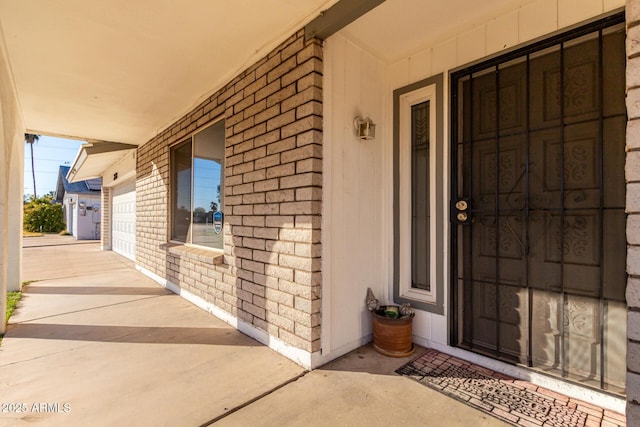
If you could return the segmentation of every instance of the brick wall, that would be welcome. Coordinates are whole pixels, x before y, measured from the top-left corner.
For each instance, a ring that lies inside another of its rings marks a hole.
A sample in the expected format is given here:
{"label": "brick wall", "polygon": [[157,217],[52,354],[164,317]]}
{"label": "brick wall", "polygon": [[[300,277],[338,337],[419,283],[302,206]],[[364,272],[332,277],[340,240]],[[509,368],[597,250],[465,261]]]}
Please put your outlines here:
{"label": "brick wall", "polygon": [[627,350],[627,425],[640,425],[640,0],[628,0],[626,7],[627,33],[627,110],[628,114],[626,171],[627,193],[626,210],[628,215],[627,220],[627,241],[628,245],[627,266],[628,277],[627,292],[628,317],[627,330],[628,341]]}
{"label": "brick wall", "polygon": [[[304,351],[315,352],[320,349],[320,237],[322,177],[322,47],[318,40],[305,41],[303,31],[299,31],[267,56],[246,70],[192,111],[138,150],[137,171],[137,261],[139,265],[183,288],[242,320]],[[169,147],[221,117],[225,118],[226,137],[224,257],[216,257],[212,251],[168,245],[168,219],[170,198]]]}
{"label": "brick wall", "polygon": [[102,187],[101,196],[101,223],[100,227],[101,245],[101,250],[112,250],[111,217],[111,193],[112,189],[108,187]]}

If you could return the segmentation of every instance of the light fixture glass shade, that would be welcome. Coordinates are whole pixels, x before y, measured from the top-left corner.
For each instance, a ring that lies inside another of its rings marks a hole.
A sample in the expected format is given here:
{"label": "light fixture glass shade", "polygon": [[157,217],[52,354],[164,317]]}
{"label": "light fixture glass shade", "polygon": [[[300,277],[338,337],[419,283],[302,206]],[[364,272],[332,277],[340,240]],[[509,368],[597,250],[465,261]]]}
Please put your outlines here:
{"label": "light fixture glass shade", "polygon": [[357,130],[357,135],[359,139],[370,140],[375,138],[375,128],[376,126],[374,122],[369,118],[362,119],[361,117],[355,117],[354,124]]}

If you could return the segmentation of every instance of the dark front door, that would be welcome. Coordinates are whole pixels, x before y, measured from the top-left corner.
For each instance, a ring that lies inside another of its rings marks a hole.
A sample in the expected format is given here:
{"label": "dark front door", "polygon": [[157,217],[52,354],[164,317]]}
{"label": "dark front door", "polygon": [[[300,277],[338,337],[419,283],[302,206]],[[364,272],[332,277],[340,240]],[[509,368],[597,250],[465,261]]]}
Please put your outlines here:
{"label": "dark front door", "polygon": [[457,345],[502,360],[522,364],[589,385],[620,393],[624,391],[626,330],[624,289],[626,284],[625,193],[624,173],[626,112],[625,107],[625,30],[619,16],[452,75],[454,180],[452,197],[453,271],[455,325],[453,338]]}

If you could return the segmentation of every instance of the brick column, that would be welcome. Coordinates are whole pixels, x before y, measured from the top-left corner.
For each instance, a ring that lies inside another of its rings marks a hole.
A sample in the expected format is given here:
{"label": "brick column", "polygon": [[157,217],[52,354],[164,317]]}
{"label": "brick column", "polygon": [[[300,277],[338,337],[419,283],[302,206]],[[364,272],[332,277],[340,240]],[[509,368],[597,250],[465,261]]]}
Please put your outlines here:
{"label": "brick column", "polygon": [[232,247],[239,278],[237,316],[298,348],[312,353],[320,350],[320,237],[322,182],[322,49],[318,40],[305,41],[301,30],[254,68],[250,69],[236,87],[243,87],[241,92],[236,89],[226,105],[227,126],[226,205],[233,209],[227,220],[231,227]]}
{"label": "brick column", "polygon": [[626,294],[628,307],[627,328],[628,343],[627,348],[627,425],[640,425],[640,0],[628,0],[626,13],[627,35],[627,105],[628,121],[626,143],[627,156],[626,161],[626,182],[627,241],[628,245],[627,264],[628,281]]}
{"label": "brick column", "polygon": [[107,187],[102,187],[101,198],[101,245],[101,250],[112,250],[111,240],[111,195],[112,189]]}

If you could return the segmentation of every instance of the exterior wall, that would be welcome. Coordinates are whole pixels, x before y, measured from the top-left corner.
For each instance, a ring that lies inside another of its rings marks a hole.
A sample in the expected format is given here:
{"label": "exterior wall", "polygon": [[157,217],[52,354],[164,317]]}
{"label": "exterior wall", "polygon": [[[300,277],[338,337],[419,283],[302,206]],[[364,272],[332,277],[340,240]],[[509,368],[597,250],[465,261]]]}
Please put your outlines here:
{"label": "exterior wall", "polygon": [[[153,139],[139,148],[137,166],[137,263],[141,270],[212,311],[273,347],[282,346],[300,354],[300,364],[311,366],[311,354],[320,351],[320,230],[322,182],[322,48],[317,40],[304,41],[303,31],[299,31],[267,56],[243,72],[204,102]],[[221,117],[225,118],[226,136],[224,253],[169,243],[169,208],[171,191],[169,165],[170,146],[181,141]]]}
{"label": "exterior wall", "polygon": [[[387,106],[391,102],[386,64],[340,35],[335,35],[326,40],[325,53],[324,157],[323,192],[323,300],[324,304],[322,338],[324,355],[329,358],[335,358],[367,342],[372,332],[370,315],[364,303],[368,287],[380,301],[389,301],[388,283],[391,279],[391,265],[384,261],[391,257],[387,233],[391,226],[390,205],[384,204],[384,195],[391,191],[390,180],[385,178],[392,174],[385,147],[391,136],[391,128],[385,120],[390,113]],[[369,117],[376,123],[376,139],[367,141],[358,140],[353,123],[356,116]]]}
{"label": "exterior wall", "polygon": [[[441,101],[445,112],[443,141],[446,146],[443,161],[445,177],[450,174],[449,139],[449,96],[448,73],[453,69],[581,22],[626,5],[622,0],[580,2],[564,0],[537,0],[470,26],[464,32],[451,34],[440,42],[393,63],[387,63],[361,48],[357,40],[350,40],[348,29],[331,36],[325,44],[325,68],[324,181],[323,189],[325,208],[323,246],[323,319],[330,319],[332,340],[340,342],[330,342],[336,357],[370,339],[370,330],[362,313],[366,288],[371,287],[382,303],[390,302],[392,293],[393,247],[392,210],[393,204],[392,147],[393,114],[391,91],[444,72],[444,95]],[[461,355],[456,348],[449,347],[448,285],[445,285],[445,311],[444,316],[418,310],[414,323],[414,342]],[[377,124],[375,140],[361,143],[352,140],[351,123],[356,112],[369,113]],[[449,272],[449,223],[443,230],[445,247],[436,249],[445,253],[445,271]],[[550,379],[529,371],[507,371],[514,376],[525,376],[542,384]],[[449,180],[445,178],[442,189],[445,200],[438,201],[448,219]],[[619,399],[613,398],[605,403],[601,394],[595,398],[613,409],[620,410]],[[348,297],[347,304],[356,313],[344,313],[345,300],[341,296]],[[487,365],[494,361],[479,357],[475,362]],[[344,268],[344,256],[353,261],[351,268]],[[335,228],[347,231],[346,238],[335,232]],[[335,316],[349,317],[349,321],[336,321]],[[376,206],[378,211],[366,213],[368,206]],[[491,369],[508,369],[502,363]],[[556,388],[558,383],[548,382],[547,387]],[[357,262],[361,254],[366,254],[366,260]],[[369,167],[377,171],[367,173],[362,171]],[[334,242],[330,236],[339,236]]]}
{"label": "exterior wall", "polygon": [[[511,11],[471,25],[467,31],[453,34],[434,45],[392,64],[390,72],[392,89],[404,86],[430,76],[449,71],[455,68],[500,52],[523,43],[527,43],[551,33],[579,23],[602,14],[625,6],[625,0],[535,0]],[[448,105],[448,88],[445,81],[445,105]],[[447,133],[444,139],[448,139]]]}
{"label": "exterior wall", "polygon": [[[538,0],[471,26],[466,32],[453,34],[438,43],[399,61],[389,64],[362,49],[343,32],[328,38],[325,51],[326,70],[325,77],[325,172],[324,180],[325,214],[323,266],[325,309],[322,315],[330,320],[332,333],[324,324],[323,341],[332,340],[330,347],[334,349],[342,348],[341,353],[357,347],[360,342],[367,340],[371,331],[363,304],[345,311],[342,306],[345,300],[361,302],[369,286],[381,301],[390,302],[392,293],[393,237],[391,222],[393,217],[392,140],[393,121],[390,95],[393,90],[441,73],[446,73],[455,68],[622,6],[624,0],[581,2],[580,7],[571,7],[571,2],[563,0]],[[414,322],[414,333],[419,343],[427,345],[448,345],[448,314],[440,315],[419,311]],[[376,140],[359,144],[353,135],[351,121],[360,113],[371,116],[378,125]],[[445,77],[442,103],[447,111],[449,87]],[[449,171],[448,146],[443,161],[445,176]],[[443,141],[449,141],[448,122],[444,126]],[[449,195],[448,180],[444,180],[443,194]],[[376,267],[354,269],[351,265],[370,265]],[[449,229],[445,230],[445,246],[449,240]],[[445,285],[445,309],[448,290]],[[441,201],[445,210],[448,201]],[[331,241],[331,235],[341,237]],[[362,260],[352,263],[355,257]]]}
{"label": "exterior wall", "polygon": [[640,0],[628,0],[626,9],[627,31],[627,109],[628,119],[626,148],[627,150],[626,167],[627,195],[626,210],[628,214],[627,221],[627,241],[628,245],[627,264],[628,281],[627,286],[627,303],[628,307],[627,330],[627,425],[640,425]]}
{"label": "exterior wall", "polygon": [[[101,211],[100,205],[101,199],[101,194],[92,195],[72,193],[66,193],[63,202],[70,213],[71,218],[71,230],[69,230],[69,222],[67,222],[67,228],[77,240],[96,240],[100,239],[101,213],[88,209],[89,207],[93,208],[97,207]],[[79,206],[83,202],[87,208],[83,216]]]}
{"label": "exterior wall", "polygon": [[[22,217],[22,180],[24,159],[23,148],[25,128],[10,68],[8,64],[2,32],[0,27],[0,162],[3,166],[0,172],[0,313],[5,313],[6,307],[6,295],[8,289],[20,289]],[[0,320],[0,333],[4,333],[6,325],[5,315],[1,315]]]}

